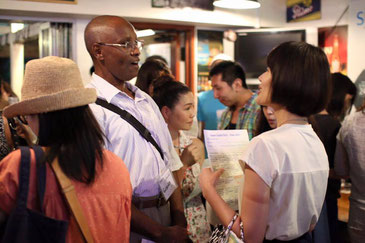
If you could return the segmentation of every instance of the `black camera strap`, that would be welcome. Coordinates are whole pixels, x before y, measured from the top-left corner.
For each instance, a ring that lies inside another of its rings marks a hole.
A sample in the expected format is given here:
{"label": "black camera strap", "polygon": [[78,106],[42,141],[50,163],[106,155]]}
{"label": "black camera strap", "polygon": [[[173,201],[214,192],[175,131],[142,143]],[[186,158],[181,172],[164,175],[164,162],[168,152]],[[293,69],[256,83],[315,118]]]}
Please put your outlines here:
{"label": "black camera strap", "polygon": [[164,159],[163,153],[161,149],[157,143],[152,136],[149,130],[141,123],[131,114],[127,111],[120,108],[102,99],[98,98],[97,99],[95,103],[119,115],[123,119],[136,129],[140,134],[140,135],[154,146],[160,154],[162,159]]}

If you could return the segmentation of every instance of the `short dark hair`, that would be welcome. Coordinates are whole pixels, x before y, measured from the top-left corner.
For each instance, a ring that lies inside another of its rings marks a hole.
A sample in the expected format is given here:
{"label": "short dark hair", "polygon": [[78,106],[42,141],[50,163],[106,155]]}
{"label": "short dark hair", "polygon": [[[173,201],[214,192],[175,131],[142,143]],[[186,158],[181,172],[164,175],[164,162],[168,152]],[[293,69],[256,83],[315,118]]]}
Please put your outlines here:
{"label": "short dark hair", "polygon": [[330,76],[330,71],[328,61],[324,52],[319,48],[304,42],[285,42],[273,49],[267,57],[267,65],[270,69],[272,74],[271,93],[271,102],[282,105],[290,112],[302,116],[308,116],[322,111],[326,106],[329,100]]}
{"label": "short dark hair", "polygon": [[222,81],[228,83],[231,87],[233,83],[237,78],[241,79],[242,85],[243,87],[247,89],[246,78],[245,72],[244,71],[240,64],[236,62],[228,61],[222,61],[217,64],[213,66],[209,73],[210,78],[215,75],[223,74],[222,75]]}
{"label": "short dark hair", "polygon": [[149,87],[152,82],[162,74],[160,73],[167,74],[171,74],[171,72],[167,65],[161,61],[156,59],[152,59],[144,63],[141,67],[138,72],[136,83],[135,85],[142,90],[147,93],[149,93]]}
{"label": "short dark hair", "polygon": [[184,84],[178,81],[168,81],[156,87],[155,88],[153,92],[153,97],[152,97],[158,106],[161,111],[162,107],[166,106],[171,109],[173,109],[178,102],[181,96],[187,93],[191,92],[190,88],[188,87]]}
{"label": "short dark hair", "polygon": [[46,152],[45,159],[46,163],[52,163],[55,158],[58,157],[60,167],[66,176],[75,180],[89,184],[94,181],[96,174],[96,160],[102,167],[103,161],[103,154],[104,136],[90,108],[86,105],[84,106],[56,111],[38,114],[39,120],[39,145],[51,148]]}
{"label": "short dark hair", "polygon": [[344,101],[346,94],[349,94],[354,96],[351,100],[351,104],[352,106],[354,102],[356,97],[357,91],[356,85],[346,76],[340,73],[334,73],[331,75],[332,81],[332,92],[330,100],[328,105],[327,108],[328,113],[334,117],[340,117],[344,115],[344,107],[345,109]]}

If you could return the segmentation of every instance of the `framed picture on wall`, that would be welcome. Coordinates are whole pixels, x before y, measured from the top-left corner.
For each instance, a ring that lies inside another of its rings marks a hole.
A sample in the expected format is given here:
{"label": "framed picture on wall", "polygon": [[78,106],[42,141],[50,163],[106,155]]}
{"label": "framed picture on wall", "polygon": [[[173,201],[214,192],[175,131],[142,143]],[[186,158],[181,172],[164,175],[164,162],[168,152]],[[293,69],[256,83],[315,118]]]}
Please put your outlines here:
{"label": "framed picture on wall", "polygon": [[332,73],[339,72],[344,73],[342,74],[347,75],[347,58],[348,36],[348,29],[347,24],[343,26],[330,27],[318,28],[318,44],[324,51],[327,56],[330,67]]}
{"label": "framed picture on wall", "polygon": [[77,0],[20,0],[23,1],[29,1],[40,2],[55,3],[60,3],[73,4],[77,4]]}

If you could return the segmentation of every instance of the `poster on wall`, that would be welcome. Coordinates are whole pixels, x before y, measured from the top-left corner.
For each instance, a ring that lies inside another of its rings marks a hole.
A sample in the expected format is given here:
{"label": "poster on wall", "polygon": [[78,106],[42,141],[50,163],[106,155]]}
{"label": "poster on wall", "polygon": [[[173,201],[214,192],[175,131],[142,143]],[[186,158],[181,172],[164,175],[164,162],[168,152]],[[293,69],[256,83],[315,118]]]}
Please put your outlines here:
{"label": "poster on wall", "polygon": [[327,56],[331,69],[331,73],[340,72],[347,76],[347,42],[348,30],[347,26],[336,26],[335,28],[331,27],[321,28],[318,29],[318,41],[319,45],[324,51]]}
{"label": "poster on wall", "polygon": [[299,22],[311,20],[316,20],[321,18],[321,0],[287,0],[287,22]]}
{"label": "poster on wall", "polygon": [[209,67],[214,57],[219,54],[223,52],[223,31],[218,31],[198,30],[198,57],[197,55],[198,63],[198,84],[197,88],[198,92],[202,91],[211,90],[211,84],[209,80]]}
{"label": "poster on wall", "polygon": [[60,3],[73,4],[77,4],[77,0],[20,0],[23,1],[29,1],[40,2],[55,3]]}
{"label": "poster on wall", "polygon": [[214,10],[213,1],[211,0],[151,0],[151,3],[152,7],[161,8],[169,7],[170,8],[182,8],[187,7],[196,8],[200,8],[200,9],[213,11]]}

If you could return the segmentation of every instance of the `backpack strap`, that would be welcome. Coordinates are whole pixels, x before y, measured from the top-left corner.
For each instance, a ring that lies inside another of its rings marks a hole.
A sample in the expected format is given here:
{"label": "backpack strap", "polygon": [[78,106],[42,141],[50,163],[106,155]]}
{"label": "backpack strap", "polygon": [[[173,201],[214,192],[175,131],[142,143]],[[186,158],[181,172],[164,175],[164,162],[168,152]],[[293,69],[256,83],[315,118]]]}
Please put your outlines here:
{"label": "backpack strap", "polygon": [[98,98],[97,99],[95,103],[117,114],[123,119],[136,129],[140,134],[140,135],[154,146],[160,154],[160,155],[163,161],[164,159],[163,152],[155,140],[152,136],[149,130],[141,123],[131,114],[127,111],[120,108],[102,99]]}
{"label": "backpack strap", "polygon": [[43,149],[39,146],[32,146],[33,151],[34,150],[36,158],[37,172],[37,190],[39,199],[40,207],[41,212],[43,213],[43,202],[46,186],[46,163],[42,161],[42,159],[44,154]]}
{"label": "backpack strap", "polygon": [[17,207],[25,210],[27,206],[27,202],[29,187],[30,167],[30,151],[28,147],[25,147],[21,146],[20,148],[19,146],[21,153],[21,159],[19,171],[19,186],[17,203]]}

